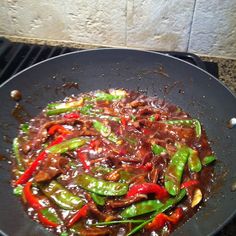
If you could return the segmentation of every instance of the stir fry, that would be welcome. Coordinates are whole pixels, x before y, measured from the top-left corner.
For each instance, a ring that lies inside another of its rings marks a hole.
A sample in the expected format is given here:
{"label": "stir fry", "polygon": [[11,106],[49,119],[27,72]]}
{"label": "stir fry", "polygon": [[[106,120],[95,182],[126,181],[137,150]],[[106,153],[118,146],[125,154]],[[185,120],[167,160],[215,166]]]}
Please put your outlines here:
{"label": "stir fry", "polygon": [[66,98],[62,102],[51,103],[36,117],[20,127],[19,135],[13,141],[14,162],[13,167],[13,191],[22,201],[28,215],[34,220],[40,223],[50,231],[62,236],[73,235],[154,235],[167,235],[189,218],[196,212],[202,202],[206,200],[211,188],[211,184],[213,180],[213,164],[215,157],[211,149],[204,130],[199,120],[192,118],[180,108],[161,99],[146,96],[139,93],[122,89],[110,89],[105,91],[96,91]]}

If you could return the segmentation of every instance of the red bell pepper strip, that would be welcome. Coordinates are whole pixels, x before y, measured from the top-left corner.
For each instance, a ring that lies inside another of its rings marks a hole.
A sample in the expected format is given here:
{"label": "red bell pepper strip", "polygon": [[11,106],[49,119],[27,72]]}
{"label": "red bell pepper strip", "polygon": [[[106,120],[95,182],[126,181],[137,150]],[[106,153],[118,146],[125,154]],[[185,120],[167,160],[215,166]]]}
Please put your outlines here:
{"label": "red bell pepper strip", "polygon": [[53,135],[57,132],[64,135],[69,134],[71,134],[71,131],[68,130],[61,125],[55,124],[57,125],[54,125],[51,127],[50,128],[48,131],[49,136],[50,135]]}
{"label": "red bell pepper strip", "polygon": [[80,118],[80,115],[77,113],[73,113],[75,112],[67,114],[66,115],[65,113],[64,118],[69,119],[75,119]]}
{"label": "red bell pepper strip", "polygon": [[99,147],[101,143],[101,141],[97,139],[92,139],[94,140],[91,140],[89,144],[89,148],[93,150],[97,150]]}
{"label": "red bell pepper strip", "polygon": [[187,181],[181,184],[181,189],[190,187],[191,186],[200,184],[199,183],[199,181],[197,180],[191,180]]}
{"label": "red bell pepper strip", "polygon": [[90,170],[90,167],[88,163],[89,163],[87,159],[87,155],[84,151],[83,153],[82,150],[77,150],[77,156],[82,164],[84,169],[86,170]]}
{"label": "red bell pepper strip", "polygon": [[[35,171],[43,159],[45,159],[47,155],[47,151],[45,150],[41,152],[40,152],[38,156],[33,162],[20,177],[15,183],[15,185],[23,184],[27,182],[32,176]],[[58,138],[51,143],[48,147],[50,147],[60,143],[64,140],[64,137],[60,136]]]}
{"label": "red bell pepper strip", "polygon": [[33,194],[31,190],[32,182],[27,182],[25,186],[24,187],[23,192],[26,200],[29,205],[33,208],[37,210],[42,209],[43,207],[40,203],[38,198],[34,195]]}
{"label": "red bell pepper strip", "polygon": [[125,126],[127,126],[129,119],[125,117],[121,117],[121,121],[120,119],[122,125]]}
{"label": "red bell pepper strip", "polygon": [[44,225],[48,227],[51,227],[56,228],[59,224],[56,223],[51,221],[48,219],[39,211],[38,214],[38,218],[40,222]]}
{"label": "red bell pepper strip", "polygon": [[167,197],[168,197],[168,193],[165,188],[164,188],[157,184],[151,183],[144,183],[142,184],[138,184],[131,187],[128,192],[126,196],[126,197],[130,197],[135,195],[138,194],[144,194],[155,193],[157,198],[159,199],[163,199]]}
{"label": "red bell pepper strip", "polygon": [[75,213],[76,214],[72,216],[67,225],[67,227],[70,227],[74,225],[77,221],[83,217],[86,217],[88,210],[88,204],[85,205],[79,210]]}
{"label": "red bell pepper strip", "polygon": [[148,228],[150,230],[158,230],[162,229],[167,222],[174,224],[178,223],[178,222],[183,215],[183,211],[182,208],[176,208],[174,212],[169,216],[163,213],[160,213],[156,215],[152,222],[149,223],[146,228]]}

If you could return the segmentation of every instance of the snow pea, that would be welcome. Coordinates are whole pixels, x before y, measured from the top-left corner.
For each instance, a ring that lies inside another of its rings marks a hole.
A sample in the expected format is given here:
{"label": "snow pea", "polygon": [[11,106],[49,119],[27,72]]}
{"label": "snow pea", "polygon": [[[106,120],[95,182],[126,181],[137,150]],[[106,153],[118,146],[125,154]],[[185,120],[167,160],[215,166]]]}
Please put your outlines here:
{"label": "snow pea", "polygon": [[160,155],[162,153],[166,153],[167,152],[165,148],[157,144],[153,144],[151,148],[151,149],[155,156],[156,155]]}
{"label": "snow pea", "polygon": [[56,203],[54,204],[56,204],[63,209],[69,210],[80,209],[84,204],[84,200],[83,200],[79,197],[74,195],[60,184],[57,181],[53,180],[47,185],[41,185],[40,188],[45,195],[50,199]]}
{"label": "snow pea", "polygon": [[125,183],[123,183],[111,182],[96,178],[86,174],[79,174],[75,179],[75,183],[76,181],[77,185],[86,190],[103,196],[121,196],[126,194],[128,190],[128,185]]}
{"label": "snow pea", "polygon": [[216,160],[215,156],[211,155],[209,156],[205,156],[202,161],[202,164],[206,166],[207,165],[208,165],[214,161]]}
{"label": "snow pea", "polygon": [[184,168],[189,156],[190,152],[188,147],[182,147],[173,155],[169,164],[166,171],[165,176],[165,187],[166,189],[169,193],[170,194],[174,196],[178,194],[180,190],[180,185]]}
{"label": "snow pea", "polygon": [[190,156],[189,154],[188,162],[188,166],[190,170],[194,172],[198,172],[201,171],[202,167],[201,161],[200,160],[198,156],[198,152],[197,151],[190,148],[189,147]]}
{"label": "snow pea", "polygon": [[174,125],[180,125],[189,126],[193,125],[195,128],[196,137],[199,138],[201,137],[201,126],[200,122],[196,119],[189,119],[185,120],[167,120],[162,122],[167,124]]}
{"label": "snow pea", "polygon": [[81,100],[76,101],[60,103],[56,103],[48,104],[46,111],[47,116],[56,115],[70,111],[76,110],[80,109],[80,108],[83,103],[83,98],[79,99]]}
{"label": "snow pea", "polygon": [[91,196],[93,200],[97,205],[104,206],[106,201],[106,197],[102,196],[99,195],[95,193],[91,193]]}
{"label": "snow pea", "polygon": [[159,200],[146,200],[148,201],[144,201],[134,204],[133,204],[122,211],[121,214],[122,218],[129,218],[134,217],[148,213],[155,211],[159,209],[163,206],[163,202],[162,204]]}
{"label": "snow pea", "polygon": [[60,143],[48,148],[47,151],[54,154],[59,154],[67,152],[67,151],[75,149],[84,145],[87,141],[87,139],[83,138],[74,138],[65,141],[61,143]]}
{"label": "snow pea", "polygon": [[98,92],[94,95],[95,97],[95,99],[93,100],[100,101],[100,100],[103,101],[101,100],[108,101],[112,101],[119,100],[125,97],[125,91],[121,90],[115,90],[114,89],[113,94],[102,92]]}

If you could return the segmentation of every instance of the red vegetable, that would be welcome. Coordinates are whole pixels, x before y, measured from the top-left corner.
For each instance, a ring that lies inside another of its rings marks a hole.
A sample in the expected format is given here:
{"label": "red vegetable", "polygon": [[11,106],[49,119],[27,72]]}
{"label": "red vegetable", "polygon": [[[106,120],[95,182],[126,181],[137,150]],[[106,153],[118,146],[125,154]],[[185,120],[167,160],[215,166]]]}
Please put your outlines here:
{"label": "red vegetable", "polygon": [[148,162],[144,165],[137,166],[137,168],[142,169],[146,171],[148,171],[152,170],[153,166],[154,165],[150,162]]}
{"label": "red vegetable", "polygon": [[82,164],[83,164],[84,169],[86,170],[90,170],[90,167],[88,163],[89,163],[87,159],[87,155],[84,151],[83,153],[82,150],[78,150],[77,152],[77,156]]}
{"label": "red vegetable", "polygon": [[38,198],[34,195],[33,194],[31,190],[32,182],[27,182],[25,186],[24,187],[23,192],[26,200],[29,205],[33,208],[37,210],[41,209],[43,207],[40,203]]}
{"label": "red vegetable", "polygon": [[197,180],[191,180],[187,181],[183,183],[182,182],[181,189],[190,187],[191,186],[200,184],[199,183],[199,181]]}
{"label": "red vegetable", "polygon": [[86,217],[87,215],[88,208],[88,204],[85,205],[79,210],[75,213],[76,214],[72,216],[67,225],[69,227],[73,226],[77,221],[83,217]]}
{"label": "red vegetable", "polygon": [[77,113],[68,113],[70,114],[66,114],[65,113],[64,118],[69,119],[75,119],[80,118],[80,115]]}
{"label": "red vegetable", "polygon": [[53,222],[48,219],[40,212],[38,212],[38,218],[41,223],[48,227],[53,227],[54,228],[58,226],[58,224],[54,222]]}
{"label": "red vegetable", "polygon": [[50,128],[48,131],[49,135],[53,135],[57,132],[61,134],[71,134],[71,131],[68,130],[61,125],[55,124],[57,125],[54,125],[51,127]]}
{"label": "red vegetable", "polygon": [[[15,183],[15,185],[23,184],[27,182],[32,176],[35,171],[41,162],[42,160],[46,158],[47,154],[46,150],[45,150],[41,152],[40,153],[38,156],[33,162],[20,177]],[[64,137],[60,136],[50,144],[49,147],[53,146],[60,143],[64,140]]]}
{"label": "red vegetable", "polygon": [[124,126],[126,126],[129,120],[130,119],[124,118],[126,117],[121,117],[121,124]]}
{"label": "red vegetable", "polygon": [[99,141],[101,140],[95,139],[94,139],[90,141],[89,148],[93,150],[97,150],[101,142]]}
{"label": "red vegetable", "polygon": [[180,219],[183,215],[183,211],[182,208],[176,208],[174,212],[169,216],[163,213],[157,214],[155,218],[154,218],[152,222],[147,225],[147,228],[151,230],[159,230],[163,228],[167,222],[169,222],[173,224],[177,224]]}
{"label": "red vegetable", "polygon": [[151,183],[145,183],[141,184],[133,185],[129,190],[126,196],[126,197],[130,197],[135,195],[138,194],[144,194],[155,193],[157,198],[159,199],[163,199],[167,197],[168,195],[168,193],[165,188],[164,188],[157,184]]}

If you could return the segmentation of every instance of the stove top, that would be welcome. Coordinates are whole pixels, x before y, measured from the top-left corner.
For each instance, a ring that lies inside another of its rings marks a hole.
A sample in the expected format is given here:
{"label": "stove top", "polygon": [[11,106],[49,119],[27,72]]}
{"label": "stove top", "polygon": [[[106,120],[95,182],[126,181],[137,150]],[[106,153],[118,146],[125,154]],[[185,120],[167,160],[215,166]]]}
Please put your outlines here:
{"label": "stove top", "polygon": [[[71,52],[83,50],[83,49],[56,46],[40,45],[21,43],[11,42],[8,40],[0,37],[0,84],[8,79],[15,74],[28,67],[34,64],[49,58]],[[218,79],[218,67],[217,63],[205,61],[201,60],[197,55],[189,53],[177,52],[166,51],[160,52],[162,53],[173,56],[179,59],[186,61],[195,65],[207,71]],[[236,216],[235,218],[216,235],[218,236],[231,236],[236,235]]]}

